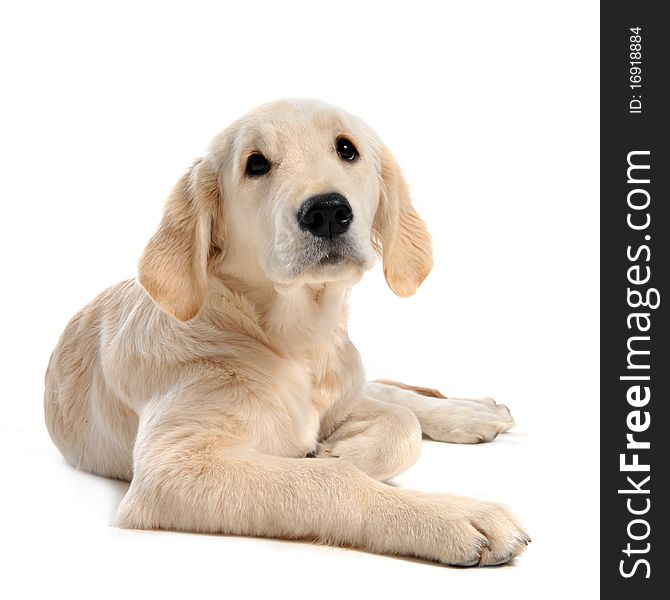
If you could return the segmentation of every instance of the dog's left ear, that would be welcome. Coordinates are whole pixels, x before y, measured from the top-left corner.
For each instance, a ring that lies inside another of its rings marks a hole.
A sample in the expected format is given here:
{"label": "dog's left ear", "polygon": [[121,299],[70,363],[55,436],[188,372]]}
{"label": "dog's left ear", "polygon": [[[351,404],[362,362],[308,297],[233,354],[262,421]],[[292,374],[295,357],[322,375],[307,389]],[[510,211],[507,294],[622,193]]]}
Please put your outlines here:
{"label": "dog's left ear", "polygon": [[373,226],[376,249],[382,258],[385,277],[390,288],[397,296],[408,297],[414,294],[432,268],[432,244],[430,235],[424,223],[412,206],[407,185],[393,156],[386,147],[382,147],[380,161],[380,199]]}

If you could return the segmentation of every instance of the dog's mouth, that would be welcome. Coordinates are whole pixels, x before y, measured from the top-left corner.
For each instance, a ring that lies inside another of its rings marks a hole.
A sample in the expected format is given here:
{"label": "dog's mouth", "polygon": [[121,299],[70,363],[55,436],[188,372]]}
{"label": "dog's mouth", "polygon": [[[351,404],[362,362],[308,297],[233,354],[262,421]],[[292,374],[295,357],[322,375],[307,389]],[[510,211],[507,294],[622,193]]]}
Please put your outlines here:
{"label": "dog's mouth", "polygon": [[327,253],[317,261],[317,265],[333,265],[341,262],[348,259],[351,259],[351,257],[337,251]]}
{"label": "dog's mouth", "polygon": [[308,238],[307,243],[303,250],[301,258],[302,270],[311,268],[316,269],[337,266],[343,266],[348,263],[357,264],[362,263],[362,257],[355,242],[346,236],[342,236],[334,239],[322,239]]}
{"label": "dog's mouth", "polygon": [[287,235],[287,240],[280,238],[279,245],[280,252],[272,254],[272,264],[276,264],[279,268],[272,268],[270,279],[283,284],[291,284],[301,281],[309,281],[316,282],[354,279],[372,266],[374,259],[370,252],[366,252],[365,246],[350,235],[344,235],[331,239],[320,238],[300,232],[297,240]]}
{"label": "dog's mouth", "polygon": [[366,261],[364,255],[356,248],[348,244],[336,244],[331,247],[322,249],[313,256],[307,267],[317,271],[323,269],[329,271],[333,269],[344,269],[348,267],[366,268]]}
{"label": "dog's mouth", "polygon": [[306,260],[299,276],[314,282],[327,281],[352,278],[355,273],[359,277],[367,267],[366,262],[362,254],[348,244],[334,244],[330,247],[320,248]]}

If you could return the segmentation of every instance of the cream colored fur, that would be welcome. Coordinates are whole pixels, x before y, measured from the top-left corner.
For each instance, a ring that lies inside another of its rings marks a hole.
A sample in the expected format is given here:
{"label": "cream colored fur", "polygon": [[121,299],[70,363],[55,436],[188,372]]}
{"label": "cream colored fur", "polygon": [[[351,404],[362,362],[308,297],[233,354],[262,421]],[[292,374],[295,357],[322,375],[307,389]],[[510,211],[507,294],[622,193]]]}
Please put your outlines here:
{"label": "cream colored fur", "polygon": [[[383,553],[415,556],[452,565],[500,564],[519,554],[529,540],[512,514],[502,506],[461,497],[413,492],[381,483],[409,468],[419,457],[422,432],[437,440],[466,443],[490,440],[514,424],[506,408],[488,399],[480,401],[445,399],[383,383],[365,383],[360,357],[346,334],[346,305],[350,288],[373,263],[375,252],[382,256],[387,284],[400,296],[412,295],[431,269],[430,236],[412,207],[407,188],[391,154],[363,122],[340,110],[314,101],[281,101],[255,109],[214,139],[208,153],[181,178],[168,200],[162,221],[139,262],[139,277],[106,290],[72,319],[58,342],[46,373],[45,414],[50,435],[69,463],[87,471],[132,482],[115,518],[118,526],[306,539]],[[321,252],[296,224],[296,210],[309,195],[337,191],[350,201],[355,216],[347,236],[350,257],[335,264],[319,264],[315,257]],[[263,151],[273,169],[261,179],[244,174],[245,161],[252,151]],[[339,159],[333,146],[338,135],[349,136],[361,153],[351,165]]]}

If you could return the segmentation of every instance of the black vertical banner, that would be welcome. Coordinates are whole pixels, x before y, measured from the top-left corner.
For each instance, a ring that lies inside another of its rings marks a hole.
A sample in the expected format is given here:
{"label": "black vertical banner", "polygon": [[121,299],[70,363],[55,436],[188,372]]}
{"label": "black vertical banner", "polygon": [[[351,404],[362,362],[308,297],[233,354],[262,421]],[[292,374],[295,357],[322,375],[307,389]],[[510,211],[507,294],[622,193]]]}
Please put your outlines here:
{"label": "black vertical banner", "polygon": [[670,200],[670,130],[667,117],[670,106],[670,32],[663,2],[623,2],[601,2],[601,438],[601,578],[603,597],[630,598],[670,598],[670,534],[668,527],[670,476],[670,330],[667,323],[670,303],[670,224],[667,211]]}

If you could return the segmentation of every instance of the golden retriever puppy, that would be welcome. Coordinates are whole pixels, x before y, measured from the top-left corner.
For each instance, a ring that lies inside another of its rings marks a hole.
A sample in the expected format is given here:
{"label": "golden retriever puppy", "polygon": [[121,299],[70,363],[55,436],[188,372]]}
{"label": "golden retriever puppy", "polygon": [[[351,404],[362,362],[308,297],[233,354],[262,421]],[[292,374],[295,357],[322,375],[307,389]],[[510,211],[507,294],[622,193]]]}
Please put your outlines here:
{"label": "golden retriever puppy", "polygon": [[365,383],[360,357],[348,337],[346,306],[350,289],[380,255],[389,287],[400,296],[411,296],[432,268],[431,243],[426,227],[411,205],[406,184],[389,150],[361,119],[317,101],[292,100],[270,103],[250,112],[213,139],[207,155],[195,162],[169,195],[161,223],[140,258],[138,277],[107,289],[72,319],[59,340],[47,370],[44,406],[49,433],[67,461],[83,470],[132,482],[115,518],[117,526],[316,540],[381,553],[415,556],[451,565],[492,565],[507,562],[521,552],[529,541],[514,516],[503,506],[462,497],[412,492],[380,483],[408,469],[418,459],[423,433],[436,440],[461,443],[488,441],[514,424],[507,409],[491,400],[446,399],[435,391],[390,383]]}

